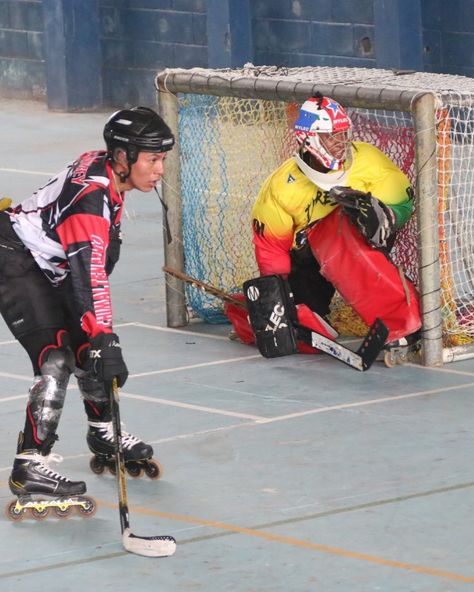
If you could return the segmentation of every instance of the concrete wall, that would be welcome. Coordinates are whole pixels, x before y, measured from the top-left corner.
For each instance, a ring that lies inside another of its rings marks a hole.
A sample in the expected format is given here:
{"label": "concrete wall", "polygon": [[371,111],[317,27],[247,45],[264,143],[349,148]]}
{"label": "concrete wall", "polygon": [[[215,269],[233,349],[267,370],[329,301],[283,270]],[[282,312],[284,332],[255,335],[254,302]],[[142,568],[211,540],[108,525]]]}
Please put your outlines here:
{"label": "concrete wall", "polygon": [[[96,67],[99,60],[100,99],[91,103],[91,108],[155,103],[153,80],[157,71],[167,67],[213,66],[208,56],[215,56],[214,29],[209,12],[229,3],[235,8],[227,30],[222,32],[223,46],[227,47],[239,6],[238,0],[89,0],[98,14],[99,51],[89,56]],[[247,4],[251,43],[251,59],[241,59],[258,65],[269,64],[288,66],[321,65],[370,67],[388,67],[380,60],[384,49],[405,45],[401,33],[386,24],[387,30],[381,30],[380,14],[385,14],[386,0],[250,0]],[[63,2],[63,11],[68,10],[72,0],[1,0],[0,0],[0,96],[46,100],[58,88],[57,81],[52,89],[51,64],[44,63],[48,56],[55,56],[59,53],[48,46],[45,30],[45,13],[50,12]],[[419,0],[422,21],[412,31],[407,31],[407,24],[400,19],[409,40],[414,36],[420,39],[420,62],[426,71],[474,76],[474,0]],[[66,72],[71,73],[72,94],[80,95],[74,84],[88,84],[81,69],[76,76],[74,59],[65,64]],[[405,2],[412,6],[415,0],[390,0],[389,7],[396,6],[399,15],[403,18]],[[79,43],[89,19],[74,24],[75,44]],[[62,103],[52,101],[53,107],[66,110],[81,108],[67,99]],[[387,44],[377,50],[376,38]],[[395,54],[393,68],[398,66]]]}
{"label": "concrete wall", "polygon": [[180,67],[207,66],[206,0],[136,0],[131,2],[123,0],[99,0],[103,67],[103,91],[104,103],[117,105],[147,103],[153,100],[153,83],[156,72],[167,67]]}
{"label": "concrete wall", "polygon": [[355,1],[341,0],[257,0],[251,3],[254,47],[254,63],[259,65],[264,64],[272,64],[290,66],[318,65],[333,66],[375,67],[374,26],[373,0],[359,0]]}
{"label": "concrete wall", "polygon": [[31,98],[45,100],[46,93],[43,44],[43,25],[42,4],[41,0],[22,1],[14,0],[0,0],[0,96],[5,97]]}

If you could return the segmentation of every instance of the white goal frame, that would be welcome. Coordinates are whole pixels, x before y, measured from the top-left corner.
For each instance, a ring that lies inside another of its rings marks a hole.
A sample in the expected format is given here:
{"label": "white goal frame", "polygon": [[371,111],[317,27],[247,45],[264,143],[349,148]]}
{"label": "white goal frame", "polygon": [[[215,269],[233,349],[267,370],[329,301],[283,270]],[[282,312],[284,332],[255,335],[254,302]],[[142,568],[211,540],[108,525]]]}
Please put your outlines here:
{"label": "white goal frame", "polygon": [[[447,348],[443,348],[442,333],[443,319],[441,309],[438,216],[438,189],[436,111],[444,105],[455,89],[457,106],[474,105],[474,79],[445,75],[350,68],[305,68],[262,74],[262,70],[250,65],[241,70],[167,69],[157,74],[156,82],[160,112],[172,130],[178,130],[178,94],[185,93],[250,98],[300,103],[318,91],[333,98],[347,107],[405,112],[410,114],[414,123],[415,135],[416,203],[419,285],[423,330],[422,364],[428,366],[439,366],[446,362],[474,357],[474,345],[470,344]],[[168,223],[173,239],[169,245],[165,237],[165,265],[183,271],[182,223],[181,214],[179,137],[176,148],[167,155],[163,197],[168,209]],[[168,276],[166,284],[167,322],[170,327],[185,326],[188,322],[185,292],[181,281]]]}

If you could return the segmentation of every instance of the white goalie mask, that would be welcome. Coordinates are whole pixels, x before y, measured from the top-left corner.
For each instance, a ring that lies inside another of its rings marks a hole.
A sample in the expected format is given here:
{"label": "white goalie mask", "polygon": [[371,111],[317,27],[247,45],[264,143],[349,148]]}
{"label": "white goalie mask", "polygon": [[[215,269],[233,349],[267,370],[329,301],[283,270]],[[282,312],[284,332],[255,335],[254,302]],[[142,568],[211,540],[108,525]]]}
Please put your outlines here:
{"label": "white goalie mask", "polygon": [[307,151],[313,156],[327,169],[331,171],[336,171],[341,169],[348,157],[350,151],[351,133],[352,126],[351,121],[343,107],[331,98],[317,95],[304,102],[300,110],[298,118],[295,123],[294,128],[297,141],[301,148],[302,153]]}

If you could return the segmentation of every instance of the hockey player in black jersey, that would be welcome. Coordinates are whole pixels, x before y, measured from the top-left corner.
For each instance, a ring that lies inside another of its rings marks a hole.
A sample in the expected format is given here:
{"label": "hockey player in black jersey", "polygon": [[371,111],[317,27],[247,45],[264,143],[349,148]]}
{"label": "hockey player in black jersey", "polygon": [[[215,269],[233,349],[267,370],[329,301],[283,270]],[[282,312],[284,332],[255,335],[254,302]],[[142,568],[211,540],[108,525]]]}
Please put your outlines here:
{"label": "hockey player in black jersey", "polygon": [[[12,519],[21,519],[29,508],[37,518],[46,515],[51,507],[60,516],[68,514],[73,506],[86,516],[94,511],[93,499],[84,497],[86,486],[83,481],[72,481],[50,468],[49,462],[59,455],[52,454],[70,375],[75,372],[83,399],[89,426],[87,441],[94,456],[91,467],[96,473],[113,458],[113,441],[110,405],[105,385],[116,377],[118,386],[123,386],[128,376],[119,340],[113,329],[111,300],[108,277],[119,257],[121,216],[126,192],[135,189],[145,192],[153,190],[163,174],[166,153],[173,148],[174,136],[161,117],[150,108],[136,107],[119,111],[111,116],[104,127],[105,150],[86,152],[25,200],[0,212],[0,311],[11,332],[27,352],[32,363],[34,379],[29,392],[24,429],[20,433],[9,486],[18,499],[9,505],[9,514]],[[135,477],[145,471],[150,478],[159,477],[159,466],[151,460],[153,448],[133,435],[122,432],[125,460]]]}

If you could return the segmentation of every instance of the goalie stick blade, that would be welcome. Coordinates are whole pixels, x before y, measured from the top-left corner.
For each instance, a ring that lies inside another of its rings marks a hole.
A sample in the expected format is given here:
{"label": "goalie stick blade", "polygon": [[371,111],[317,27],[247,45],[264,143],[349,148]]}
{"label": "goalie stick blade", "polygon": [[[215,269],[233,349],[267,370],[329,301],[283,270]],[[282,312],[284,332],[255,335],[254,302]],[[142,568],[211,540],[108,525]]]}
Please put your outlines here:
{"label": "goalie stick blade", "polygon": [[123,532],[122,540],[125,550],[131,553],[148,557],[168,557],[174,554],[176,550],[176,541],[173,537],[169,536],[141,537],[133,534],[128,527]]}
{"label": "goalie stick blade", "polygon": [[357,352],[361,357],[363,361],[363,370],[369,369],[382,349],[390,332],[384,323],[380,319],[376,319],[369,329],[367,334]]}
{"label": "goalie stick blade", "polygon": [[336,341],[302,326],[297,326],[297,334],[304,342],[333,357],[355,369],[362,371],[368,370],[377,357],[378,354],[382,348],[388,335],[388,329],[378,318],[370,328],[359,349],[355,352]]}

